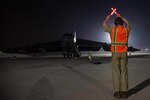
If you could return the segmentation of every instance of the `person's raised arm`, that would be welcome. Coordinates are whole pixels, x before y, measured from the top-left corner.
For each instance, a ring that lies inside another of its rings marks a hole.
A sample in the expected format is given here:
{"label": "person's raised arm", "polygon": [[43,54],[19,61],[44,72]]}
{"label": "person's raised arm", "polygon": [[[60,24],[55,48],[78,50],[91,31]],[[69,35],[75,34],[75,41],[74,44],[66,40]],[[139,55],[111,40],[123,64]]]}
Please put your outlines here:
{"label": "person's raised arm", "polygon": [[108,24],[109,18],[110,20],[111,15],[108,15],[104,21],[102,25],[103,28],[105,29]]}
{"label": "person's raised arm", "polygon": [[129,23],[125,18],[121,17],[125,23],[126,25],[127,30],[128,28],[129,34],[131,29],[130,27],[130,24]]}

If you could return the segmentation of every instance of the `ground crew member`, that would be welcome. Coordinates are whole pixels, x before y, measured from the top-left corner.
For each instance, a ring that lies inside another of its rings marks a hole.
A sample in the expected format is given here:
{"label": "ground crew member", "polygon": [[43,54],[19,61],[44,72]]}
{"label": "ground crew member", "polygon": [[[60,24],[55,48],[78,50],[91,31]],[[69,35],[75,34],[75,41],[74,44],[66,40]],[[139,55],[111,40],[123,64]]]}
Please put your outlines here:
{"label": "ground crew member", "polygon": [[[128,69],[127,65],[128,61],[127,55],[128,45],[128,39],[130,31],[130,26],[128,22],[125,18],[123,18],[118,14],[116,14],[115,22],[114,20],[115,27],[108,25],[108,21],[112,15],[108,15],[104,21],[102,26],[103,26],[105,32],[111,33],[110,34],[111,40],[111,44],[112,60],[112,69],[114,88],[115,92],[114,93],[114,97],[119,98],[127,98],[128,96]],[[124,28],[123,24],[127,24],[126,25]]]}

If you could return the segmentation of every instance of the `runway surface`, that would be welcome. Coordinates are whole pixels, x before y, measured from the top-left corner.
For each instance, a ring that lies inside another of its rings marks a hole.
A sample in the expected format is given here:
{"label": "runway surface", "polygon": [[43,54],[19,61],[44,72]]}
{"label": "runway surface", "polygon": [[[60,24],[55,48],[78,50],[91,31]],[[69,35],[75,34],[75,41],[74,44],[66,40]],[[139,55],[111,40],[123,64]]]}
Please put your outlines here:
{"label": "runway surface", "polygon": [[[102,64],[93,64],[89,62],[87,58],[75,58],[65,59],[57,57],[53,58],[49,57],[43,58],[32,58],[10,59],[0,59],[0,100],[117,100],[113,96],[112,72],[111,63],[111,57],[100,57]],[[130,57],[128,66],[129,74],[129,97],[125,100],[148,100],[150,97],[150,56],[137,56],[135,57]]]}

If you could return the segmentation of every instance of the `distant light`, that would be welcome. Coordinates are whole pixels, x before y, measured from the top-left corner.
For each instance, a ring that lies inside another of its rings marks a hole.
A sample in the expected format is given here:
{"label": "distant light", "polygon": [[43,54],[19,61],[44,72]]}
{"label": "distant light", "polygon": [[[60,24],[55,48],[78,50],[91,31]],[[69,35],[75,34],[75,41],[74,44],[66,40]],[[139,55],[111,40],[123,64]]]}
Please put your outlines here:
{"label": "distant light", "polygon": [[105,42],[107,43],[111,43],[110,36],[109,34],[105,34]]}
{"label": "distant light", "polygon": [[76,43],[76,30],[74,33],[74,43]]}
{"label": "distant light", "polygon": [[148,51],[148,48],[145,48],[145,51]]}
{"label": "distant light", "polygon": [[100,41],[107,43],[111,43],[111,41],[110,34],[106,32],[102,31],[102,33],[101,31],[98,37],[94,37],[97,38],[99,38]]}

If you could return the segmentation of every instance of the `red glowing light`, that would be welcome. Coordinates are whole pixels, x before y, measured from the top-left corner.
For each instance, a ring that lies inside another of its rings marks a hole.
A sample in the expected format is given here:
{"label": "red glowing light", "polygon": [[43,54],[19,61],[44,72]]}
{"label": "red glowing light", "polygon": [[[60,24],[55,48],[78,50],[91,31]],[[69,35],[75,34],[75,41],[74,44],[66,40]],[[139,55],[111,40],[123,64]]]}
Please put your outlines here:
{"label": "red glowing light", "polygon": [[111,8],[112,12],[111,13],[112,16],[114,13],[117,15],[116,9],[117,10],[116,8]]}

